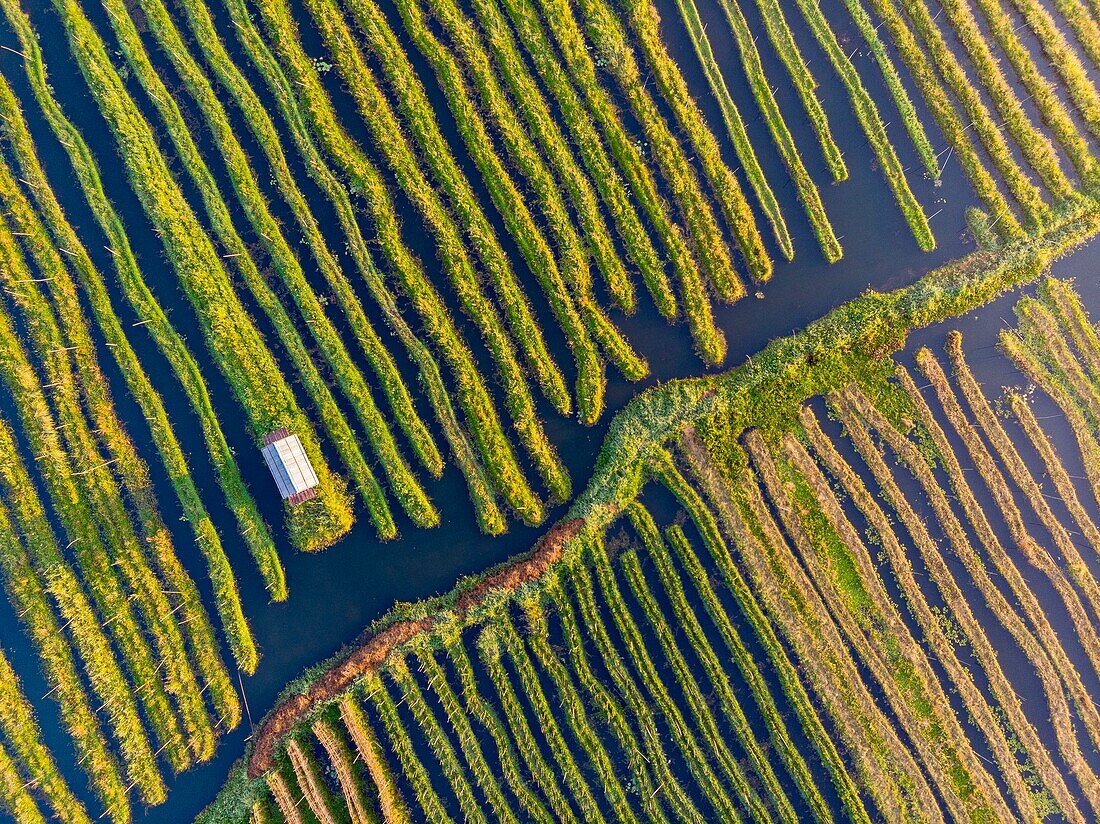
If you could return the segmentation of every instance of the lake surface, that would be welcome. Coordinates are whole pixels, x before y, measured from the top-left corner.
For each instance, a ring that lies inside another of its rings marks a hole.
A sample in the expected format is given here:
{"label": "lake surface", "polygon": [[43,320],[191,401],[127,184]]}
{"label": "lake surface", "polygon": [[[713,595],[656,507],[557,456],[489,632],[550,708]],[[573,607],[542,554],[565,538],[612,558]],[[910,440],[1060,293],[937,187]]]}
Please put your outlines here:
{"label": "lake surface", "polygon": [[[292,552],[280,530],[282,517],[269,476],[225,384],[204,349],[196,323],[153,234],[118,168],[113,143],[69,55],[57,17],[43,0],[28,4],[41,38],[55,91],[100,160],[109,195],[124,218],[146,277],[203,368],[228,439],[237,449],[241,469],[281,547],[290,593],[288,602],[272,605],[246,551],[234,541],[236,531],[207,462],[198,423],[150,340],[137,329],[132,342],[164,397],[184,448],[194,457],[193,472],[239,576],[242,599],[263,656],[257,674],[242,681],[252,719],[258,720],[274,703],[283,685],[306,667],[334,654],[397,601],[411,601],[449,590],[459,577],[477,572],[529,548],[549,524],[565,512],[564,505],[551,512],[544,528],[531,529],[513,522],[506,536],[490,539],[478,533],[464,484],[453,468],[425,487],[442,512],[441,528],[418,530],[397,512],[401,538],[380,543],[362,511],[355,531],[336,546],[315,556]],[[716,316],[730,343],[726,367],[735,365],[776,337],[788,334],[869,288],[888,290],[910,283],[929,270],[972,249],[962,215],[975,201],[958,163],[948,161],[939,186],[924,177],[899,121],[887,126],[917,197],[931,216],[939,248],[921,254],[867,148],[845,92],[793,7],[789,22],[821,85],[819,95],[850,169],[850,180],[833,186],[815,138],[777,57],[769,51],[754,3],[742,4],[759,41],[766,71],[844,249],[843,261],[826,265],[743,77],[735,47],[716,4],[699,2],[714,48],[764,169],[780,201],[795,244],[796,260],[785,263],[765,230],[765,240],[777,263],[773,279],[733,306],[716,306]],[[648,380],[632,385],[611,372],[605,415],[594,428],[561,419],[543,402],[539,409],[579,492],[586,484],[611,417],[645,386],[704,372],[684,326],[669,327],[642,291],[636,316],[613,317],[652,368]],[[4,52],[0,67],[22,98],[55,189],[101,270],[110,273],[110,259],[61,151],[34,106],[17,56]],[[167,804],[136,814],[144,822],[187,821],[213,798],[251,733],[247,722],[222,738],[214,760],[172,780]],[[203,568],[140,415],[111,360],[101,355],[119,408],[153,473],[166,522],[175,526],[176,547],[205,596],[209,590]],[[739,177],[745,182],[672,0],[660,0],[665,38]],[[0,604],[4,641],[32,699],[45,693],[33,652],[23,638],[8,603]],[[87,784],[75,768],[67,737],[60,730],[54,703],[37,701],[47,741],[75,789]],[[1100,253],[1092,246],[1057,266],[1058,273],[1077,274],[1085,304],[1100,308],[1100,289],[1091,275],[1100,269]],[[507,246],[538,307],[554,354],[565,369],[571,359],[531,277]],[[889,96],[865,52],[852,56],[886,121],[898,121]],[[333,72],[325,79],[346,124],[368,149],[370,141]],[[861,43],[838,0],[823,0],[822,6],[849,52]],[[429,69],[414,56],[453,147],[462,147]],[[409,205],[407,209],[406,239],[430,267],[434,254]],[[972,364],[982,380],[1012,382],[992,355]],[[298,164],[294,170],[324,226],[331,227],[322,200]],[[974,324],[975,336],[991,337],[1002,323],[997,312],[984,312]],[[241,68],[248,64],[233,42],[232,25],[212,2],[224,38]],[[944,144],[919,98],[913,97],[938,151]],[[312,55],[325,56],[316,34],[303,21],[303,36]],[[89,2],[87,10],[105,36],[108,31],[99,4]],[[216,175],[226,182],[205,135],[200,136]],[[411,387],[418,385],[402,352],[394,351]],[[125,327],[138,320],[119,299],[119,313]],[[463,157],[470,179],[481,189],[475,168]],[[380,331],[384,327],[368,299],[363,300]],[[10,415],[10,399],[0,393],[0,411]],[[0,25],[0,43],[14,43],[14,37]],[[344,245],[333,230],[331,248],[341,251]],[[130,91],[151,111],[135,82]],[[464,332],[482,356],[468,323]],[[266,100],[261,81],[246,73]],[[243,218],[237,228],[249,240]]]}

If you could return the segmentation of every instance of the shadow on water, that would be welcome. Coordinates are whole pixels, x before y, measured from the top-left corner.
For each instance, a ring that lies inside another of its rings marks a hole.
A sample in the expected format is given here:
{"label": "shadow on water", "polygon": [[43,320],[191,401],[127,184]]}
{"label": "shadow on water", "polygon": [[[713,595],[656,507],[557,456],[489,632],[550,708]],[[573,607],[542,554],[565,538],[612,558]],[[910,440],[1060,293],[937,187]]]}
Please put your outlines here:
{"label": "shadow on water", "polygon": [[[780,104],[846,253],[839,264],[826,264],[746,83],[736,50],[717,5],[700,3],[715,51],[765,172],[783,208],[797,250],[794,262],[782,261],[769,234],[764,238],[777,262],[774,278],[735,305],[716,307],[716,316],[730,343],[726,365],[735,365],[776,337],[788,334],[868,288],[885,290],[903,286],[939,264],[971,251],[962,213],[974,200],[958,163],[948,164],[939,187],[924,177],[882,81],[865,53],[852,57],[884,116],[916,196],[930,215],[939,246],[933,253],[921,254],[869,152],[845,93],[798,14],[790,14],[791,27],[820,84],[819,94],[849,168],[850,180],[831,185],[815,136],[778,59],[771,52],[753,3],[743,3]],[[272,605],[242,546],[207,461],[198,422],[148,337],[135,333],[133,343],[162,394],[186,451],[195,458],[192,470],[238,572],[242,598],[263,656],[257,675],[242,680],[253,720],[272,707],[282,686],[308,666],[335,653],[397,601],[411,601],[449,590],[458,577],[478,572],[530,547],[543,530],[513,523],[505,536],[490,540],[478,533],[464,486],[454,469],[426,487],[443,515],[440,529],[421,531],[399,517],[400,539],[380,544],[363,512],[352,535],[317,556],[283,551],[291,599]],[[26,4],[41,36],[54,87],[68,115],[78,124],[100,162],[110,198],[123,217],[144,272],[202,367],[229,442],[236,446],[241,470],[284,550],[280,509],[269,477],[224,380],[206,354],[193,311],[172,278],[157,239],[118,169],[113,142],[68,52],[59,21],[43,0]],[[556,416],[542,403],[545,424],[579,491],[587,482],[609,421],[638,391],[666,380],[703,373],[684,325],[669,327],[644,295],[634,317],[614,317],[636,348],[650,361],[651,377],[631,385],[612,372],[604,418],[590,429]],[[6,53],[0,66],[23,101],[50,178],[101,271],[110,272],[110,259],[58,145],[34,105],[16,57]],[[249,735],[248,721],[222,739],[215,759],[172,780],[168,804],[136,814],[144,822],[187,821],[213,798]],[[142,420],[112,360],[100,356],[120,410],[152,470],[166,521],[173,527],[177,549],[205,596],[210,596],[202,560],[195,549]],[[660,0],[664,38],[721,142],[725,159],[749,192],[672,0]],[[33,698],[45,693],[33,654],[5,603],[0,609],[0,622],[10,628],[5,642]],[[38,702],[46,738],[74,787],[84,787],[52,702]],[[430,70],[415,57],[447,138],[460,156],[462,145]],[[403,215],[407,240],[431,271],[434,254],[430,241],[412,213]],[[231,53],[266,102],[271,102],[236,46],[224,9],[213,3],[218,26]],[[847,51],[861,42],[837,1],[824,4]],[[368,148],[369,139],[347,97],[336,94],[341,117]],[[1082,273],[1100,265],[1095,249],[1070,259]],[[548,337],[563,368],[571,361],[556,329]],[[291,165],[311,199],[320,199],[295,158]],[[115,302],[125,327],[138,320],[120,298]],[[918,98],[914,96],[937,149],[942,141]],[[334,251],[343,249],[331,221],[322,220]],[[483,189],[469,158],[459,156],[479,193]],[[324,56],[317,36],[305,34],[312,56]],[[1082,283],[1086,303],[1097,305],[1100,295]],[[221,165],[210,158],[221,187],[229,192]],[[538,295],[531,274],[521,267],[520,278]],[[412,370],[400,361],[409,386],[417,386]],[[10,416],[10,399],[0,393],[0,410]],[[6,28],[0,30],[1,42],[15,42]],[[548,523],[562,515],[564,505],[549,513]],[[340,82],[333,76],[325,82],[334,93]],[[383,326],[364,295],[371,319]],[[551,327],[549,312],[539,311],[547,329]],[[470,324],[463,324],[468,340],[476,337]],[[284,145],[293,157],[292,141],[284,135]],[[101,24],[102,11],[89,12]],[[986,325],[995,312],[980,315]]]}

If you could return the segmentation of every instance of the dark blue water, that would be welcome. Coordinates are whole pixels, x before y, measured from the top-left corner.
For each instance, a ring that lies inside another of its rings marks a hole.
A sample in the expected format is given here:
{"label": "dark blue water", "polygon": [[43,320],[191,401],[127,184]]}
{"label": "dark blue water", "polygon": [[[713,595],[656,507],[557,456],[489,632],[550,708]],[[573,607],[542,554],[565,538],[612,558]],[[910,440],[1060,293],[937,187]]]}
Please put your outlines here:
{"label": "dark blue water", "polygon": [[[399,515],[400,539],[379,543],[363,512],[353,534],[321,555],[293,553],[280,529],[282,517],[269,477],[225,382],[205,351],[192,310],[174,280],[157,239],[120,172],[112,140],[69,54],[55,13],[40,0],[29,6],[42,40],[53,85],[68,114],[82,130],[103,168],[108,194],[123,217],[146,276],[177,328],[187,337],[207,379],[227,437],[237,448],[240,467],[281,547],[291,595],[288,603],[271,604],[246,552],[234,539],[235,529],[206,460],[199,425],[151,341],[135,329],[134,345],[165,399],[181,441],[193,459],[193,472],[237,571],[244,605],[263,655],[257,674],[242,681],[253,720],[271,708],[282,686],[308,666],[335,653],[397,601],[411,601],[449,590],[458,577],[474,573],[528,548],[542,531],[513,524],[506,535],[490,540],[478,533],[463,483],[453,468],[425,486],[443,514],[439,530],[418,530]],[[832,186],[814,136],[778,59],[770,51],[753,3],[743,3],[780,104],[844,248],[844,260],[826,265],[739,67],[737,54],[716,4],[700,2],[713,46],[763,167],[779,199],[795,243],[796,260],[784,263],[765,230],[765,239],[777,261],[774,279],[734,306],[717,307],[716,316],[729,341],[728,366],[869,288],[883,290],[905,285],[936,266],[970,251],[962,213],[974,200],[958,163],[947,163],[939,187],[925,178],[873,63],[861,52],[852,57],[882,112],[916,194],[932,220],[939,247],[929,255],[919,252],[875,164],[841,85],[798,15],[790,14],[795,37],[821,85],[818,92],[850,170],[850,180]],[[651,365],[652,376],[636,385],[611,374],[607,411],[599,425],[587,428],[560,418],[543,402],[540,411],[578,490],[585,486],[610,417],[643,388],[674,378],[703,373],[685,326],[668,327],[643,294],[636,316],[614,318]],[[75,184],[65,156],[36,111],[17,57],[4,51],[0,67],[21,96],[54,187],[103,272],[111,272],[109,255]],[[173,780],[168,803],[138,816],[147,821],[186,821],[213,798],[250,733],[248,722],[222,738],[216,759]],[[108,355],[101,356],[121,412],[153,471],[166,522],[173,526],[178,551],[202,590],[208,594],[203,568],[140,415]],[[672,2],[661,2],[665,39],[720,140],[728,163],[748,190]],[[44,694],[34,658],[6,604],[1,604],[0,625],[7,627],[4,643],[24,677],[28,696]],[[47,740],[74,787],[84,787],[52,702],[38,702]],[[570,358],[533,281],[506,240],[521,279],[527,284],[558,362],[569,372]],[[431,269],[435,253],[413,210],[398,194],[407,241]],[[325,78],[345,125],[369,149],[370,139],[333,71]],[[862,43],[837,0],[821,3],[849,52]],[[462,147],[429,69],[414,56],[453,147]],[[267,94],[234,43],[233,28],[221,8],[215,8],[223,38],[262,96]],[[298,164],[294,166],[300,183],[326,227],[334,227],[321,197]],[[196,135],[226,193],[230,191],[214,148],[200,128]],[[323,48],[299,7],[304,39],[312,55],[324,57]],[[938,151],[943,142],[915,93],[914,98]],[[101,8],[91,2],[87,11],[111,44]],[[1095,251],[1075,256],[1083,272],[1096,271]],[[418,385],[404,354],[394,351],[411,387]],[[137,321],[121,298],[116,303],[124,325]],[[131,91],[149,115],[154,111],[132,80]],[[479,192],[482,188],[472,163],[460,157]],[[478,355],[484,354],[467,322],[463,329]],[[384,326],[364,293],[364,304],[380,331]],[[314,283],[317,277],[304,246],[300,254]],[[330,248],[343,250],[337,229],[330,229]],[[171,86],[173,77],[163,58],[153,56]],[[0,43],[15,43],[10,33],[0,28]],[[237,227],[247,241],[251,236],[243,218]],[[258,156],[241,128],[245,149]],[[489,210],[503,240],[502,221]],[[551,521],[565,511],[561,506],[548,515]],[[269,187],[264,169],[257,176]],[[293,158],[290,138],[283,143]]]}

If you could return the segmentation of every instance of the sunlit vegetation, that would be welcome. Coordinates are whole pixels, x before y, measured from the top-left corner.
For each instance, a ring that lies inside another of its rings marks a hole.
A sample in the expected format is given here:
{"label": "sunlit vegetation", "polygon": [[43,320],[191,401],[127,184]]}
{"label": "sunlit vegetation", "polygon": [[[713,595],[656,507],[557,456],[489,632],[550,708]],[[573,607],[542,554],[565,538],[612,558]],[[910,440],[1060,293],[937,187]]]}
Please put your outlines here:
{"label": "sunlit vegetation", "polygon": [[[680,70],[665,48],[660,35],[659,18],[656,8],[649,0],[626,0],[622,9],[663,97],[684,132],[720,207],[728,230],[737,244],[752,278],[761,282],[771,276],[772,266],[739,183],[722,159],[718,144],[689,92]],[[662,126],[663,121],[651,102],[633,91],[639,71],[623,29],[606,3],[580,1],[578,7],[591,38],[615,72],[623,92],[637,100],[635,106],[638,116],[649,123],[650,138],[658,147],[658,158],[677,170],[669,178],[671,186],[684,193],[684,208],[704,208],[707,202],[699,198],[685,156]],[[723,267],[713,266],[705,261],[715,293],[726,302],[735,300],[744,293],[744,285]]]}
{"label": "sunlit vegetation", "polygon": [[[801,200],[812,225],[826,260],[833,262],[842,257],[842,250],[826,214],[820,194],[803,161],[789,129],[780,111],[769,80],[766,76],[752,31],[736,0],[722,0],[721,6],[737,46],[757,104],[767,123],[773,138],[788,168]],[[834,177],[842,172],[843,168],[842,160],[839,167],[834,168]]]}
{"label": "sunlit vegetation", "polygon": [[[279,769],[292,738],[339,701],[372,708],[353,715],[347,736],[370,741],[371,756],[387,766],[356,769],[359,780],[415,818],[517,817],[632,821],[668,817],[742,820],[1039,821],[1055,813],[1078,823],[1095,815],[1097,779],[1085,756],[1096,722],[1070,644],[1081,644],[1094,675],[1096,586],[1082,552],[1050,510],[1036,472],[1017,449],[1035,448],[1089,542],[1099,537],[1058,454],[1018,392],[1007,398],[1022,426],[1011,430],[970,370],[960,335],[946,335],[947,368],[929,348],[912,356],[928,385],[920,388],[898,351],[911,327],[948,319],[1034,277],[1039,263],[1095,230],[1091,210],[1070,206],[1056,236],[1008,243],[891,295],[869,295],[769,348],[726,376],[673,385],[642,396],[613,429],[594,483],[532,553],[443,597],[392,613],[377,624],[372,638],[327,675],[295,686],[306,697],[275,708],[250,755],[204,820],[242,820],[249,805],[271,796],[264,778]],[[1079,410],[1082,443],[1095,437],[1100,359],[1096,333],[1071,289],[1045,280],[1037,297],[1023,299],[1019,334],[1007,335]],[[1040,708],[1020,698],[1024,673],[1003,663],[1006,642],[1038,681]],[[1036,575],[1053,586],[1057,603],[1037,603]],[[679,514],[662,529],[653,512],[668,512],[671,501]],[[331,815],[343,817],[350,806],[333,796]]]}
{"label": "sunlit vegetation", "polygon": [[[173,63],[216,139],[238,199],[304,321],[365,432],[400,504],[416,524],[434,527],[439,516],[408,467],[378,409],[366,381],[352,361],[335,327],[330,322],[267,204],[226,113],[197,64],[185,56],[183,43],[163,9],[147,2],[144,16],[165,52],[173,56]],[[106,3],[108,15],[129,64],[151,98],[158,103],[172,99],[145,52],[137,30],[123,3]],[[212,214],[220,211],[209,172],[203,165],[178,107],[165,102],[157,108],[172,137],[179,156],[191,158],[188,173],[204,193],[204,203],[215,227],[223,223]],[[377,514],[384,506],[377,483],[368,474],[361,455],[346,456],[344,461],[359,469],[352,473],[383,536],[393,531],[388,516]],[[274,308],[269,291],[260,289],[257,271],[247,254],[234,258],[277,331],[288,326],[287,312]],[[296,354],[305,347],[288,332],[278,332],[310,387],[317,382]],[[220,234],[219,238],[228,248],[241,249],[240,239]],[[422,427],[418,420],[408,423],[418,432]]]}
{"label": "sunlit vegetation", "polygon": [[[59,244],[69,250],[73,268],[93,307],[99,327],[108,338],[111,350],[127,378],[129,387],[152,426],[155,443],[207,562],[227,640],[240,666],[249,672],[255,669],[258,655],[239,598],[235,577],[218,536],[188,470],[186,460],[158,393],[138,364],[137,357],[112,308],[103,279],[48,186],[17,105],[6,84],[0,82],[0,96],[7,105],[8,137],[20,162],[20,172],[31,181],[41,217],[32,210],[7,166],[0,163],[0,189],[15,222],[26,226],[37,262],[50,279],[52,296],[61,316],[67,320],[67,340],[77,349],[89,391],[96,393],[99,408],[112,415],[101,374],[93,358],[93,341],[83,319],[74,282],[59,253],[48,240],[46,225]],[[171,551],[160,553],[173,588],[184,597],[189,640],[202,661],[226,712],[235,717],[239,712],[197,591]],[[117,423],[104,428],[110,450],[125,468],[124,481],[152,535],[163,532],[149,475],[132,443]],[[163,538],[155,538],[154,546],[165,547]]]}
{"label": "sunlit vegetation", "polygon": [[904,169],[888,136],[882,119],[860,76],[841,47],[828,21],[815,0],[800,0],[799,5],[805,20],[849,94],[853,110],[862,127],[900,207],[920,247],[927,252],[936,246],[926,215],[910,188]]}
{"label": "sunlit vegetation", "polygon": [[[1094,145],[1100,134],[1100,37],[1094,0],[848,0],[827,7],[816,0],[679,0],[665,20],[652,0],[263,0],[0,3],[8,37],[0,80],[0,581],[15,628],[0,654],[0,806],[20,821],[132,821],[135,806],[164,803],[173,776],[210,759],[247,708],[233,681],[261,664],[247,598],[288,599],[283,551],[321,551],[348,535],[360,511],[374,541],[452,522],[434,498],[454,464],[484,534],[543,524],[555,505],[572,506],[527,557],[463,582],[449,595],[396,608],[340,660],[311,669],[260,724],[206,822],[635,821],[1087,821],[1100,817],[1099,710],[1089,691],[1099,673],[1100,337],[1071,284],[1049,278],[1021,299],[992,356],[1017,369],[1020,383],[995,397],[959,333],[900,356],[909,330],[973,312],[1100,231]],[[936,248],[929,192],[959,163],[974,254],[891,294],[869,292],[723,374],[654,386],[611,422],[593,479],[578,496],[559,449],[564,417],[596,426],[624,388],[670,366],[641,323],[678,320],[706,366],[721,365],[738,327],[724,312],[808,253],[821,265],[842,259],[850,177],[898,206],[892,221],[916,251]],[[304,498],[246,486],[269,434],[284,429],[299,437],[319,482]]]}
{"label": "sunlit vegetation", "polygon": [[733,100],[719,65],[714,55],[710,40],[694,0],[679,0],[677,5],[696,54],[703,69],[712,95],[718,103],[727,132],[743,168],[763,211],[772,227],[772,231],[783,255],[789,260],[794,258],[793,242],[776,197],[757,158],[742,117]]}

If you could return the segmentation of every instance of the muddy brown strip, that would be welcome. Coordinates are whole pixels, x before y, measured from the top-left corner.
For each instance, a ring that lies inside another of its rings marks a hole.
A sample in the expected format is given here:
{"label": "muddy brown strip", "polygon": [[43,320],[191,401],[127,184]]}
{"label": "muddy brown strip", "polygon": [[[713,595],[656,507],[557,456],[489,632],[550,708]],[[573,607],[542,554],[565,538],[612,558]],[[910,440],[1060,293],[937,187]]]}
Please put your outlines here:
{"label": "muddy brown strip", "polygon": [[[332,700],[362,676],[378,671],[392,651],[433,626],[430,617],[413,621],[400,621],[361,639],[344,658],[332,666],[312,684],[306,693],[290,697],[276,706],[263,722],[256,735],[255,744],[248,763],[248,776],[256,779],[272,768],[278,743],[295,727],[299,720],[318,706]],[[584,519],[574,519],[558,523],[545,534],[531,552],[500,570],[488,576],[456,599],[455,610],[462,617],[475,608],[492,592],[499,590],[510,591],[538,579],[560,560],[567,542],[579,533],[584,524]]]}

